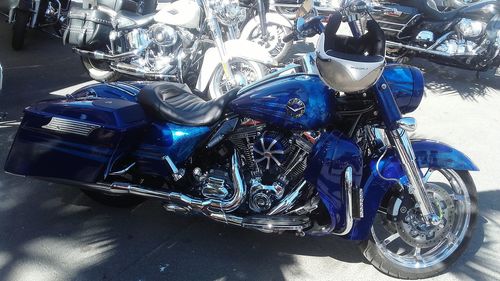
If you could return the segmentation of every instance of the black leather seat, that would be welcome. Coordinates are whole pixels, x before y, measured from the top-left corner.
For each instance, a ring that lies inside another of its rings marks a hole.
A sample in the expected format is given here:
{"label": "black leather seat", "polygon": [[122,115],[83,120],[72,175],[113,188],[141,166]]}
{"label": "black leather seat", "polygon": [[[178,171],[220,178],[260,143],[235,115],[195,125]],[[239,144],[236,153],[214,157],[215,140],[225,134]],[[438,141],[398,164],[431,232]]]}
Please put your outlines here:
{"label": "black leather seat", "polygon": [[435,9],[431,7],[427,4],[425,4],[422,10],[422,12],[425,18],[432,20],[439,21],[447,21],[451,20],[456,17],[459,12],[460,14],[461,8],[446,12],[442,12]]}
{"label": "black leather seat", "polygon": [[116,24],[116,29],[120,30],[127,29],[132,29],[138,27],[140,27],[151,24],[154,20],[155,13],[147,15],[141,15],[134,12],[126,11],[127,10],[122,10],[117,13],[116,19],[117,25]]}
{"label": "black leather seat", "polygon": [[161,120],[167,121],[183,125],[196,126],[206,126],[211,125],[220,119],[228,102],[234,99],[238,93],[238,89],[232,90],[226,94],[214,100],[206,101],[191,92],[191,90],[185,85],[177,83],[165,82],[157,82],[144,87],[140,92],[138,96],[138,101],[143,107],[146,112],[150,115]]}
{"label": "black leather seat", "polygon": [[[408,6],[413,7],[419,10],[423,14],[424,18],[435,21],[448,21],[452,19],[457,16],[460,12],[462,8],[460,8],[450,11],[446,12],[442,12],[432,7],[429,4],[427,0],[402,0],[400,1],[395,1],[399,4]],[[435,6],[435,4],[432,5]]]}

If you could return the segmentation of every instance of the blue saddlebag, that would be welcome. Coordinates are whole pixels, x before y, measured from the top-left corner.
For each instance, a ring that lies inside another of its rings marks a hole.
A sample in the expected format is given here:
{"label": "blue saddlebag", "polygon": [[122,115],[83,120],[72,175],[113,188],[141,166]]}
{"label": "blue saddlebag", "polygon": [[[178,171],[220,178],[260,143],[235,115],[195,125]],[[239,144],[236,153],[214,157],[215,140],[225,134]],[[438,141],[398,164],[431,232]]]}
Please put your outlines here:
{"label": "blue saddlebag", "polygon": [[146,120],[143,110],[137,103],[116,99],[103,99],[67,100],[62,99],[41,102],[25,109],[24,116],[6,162],[5,171],[19,175],[49,178],[57,178],[92,183],[104,178],[114,161],[127,155],[138,143],[146,125]]}

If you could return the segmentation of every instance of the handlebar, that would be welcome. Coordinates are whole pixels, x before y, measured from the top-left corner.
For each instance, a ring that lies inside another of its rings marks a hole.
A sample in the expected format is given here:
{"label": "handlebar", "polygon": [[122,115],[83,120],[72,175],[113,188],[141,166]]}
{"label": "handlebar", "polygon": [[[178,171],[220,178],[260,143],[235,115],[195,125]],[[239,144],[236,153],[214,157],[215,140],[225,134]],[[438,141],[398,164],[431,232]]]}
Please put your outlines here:
{"label": "handlebar", "polygon": [[292,33],[289,34],[284,37],[283,40],[285,43],[289,42],[293,40],[297,40],[302,39],[306,37],[312,37],[323,32],[324,27],[321,21],[326,17],[322,16],[315,16],[306,21],[301,17],[298,18],[295,23],[295,27]]}

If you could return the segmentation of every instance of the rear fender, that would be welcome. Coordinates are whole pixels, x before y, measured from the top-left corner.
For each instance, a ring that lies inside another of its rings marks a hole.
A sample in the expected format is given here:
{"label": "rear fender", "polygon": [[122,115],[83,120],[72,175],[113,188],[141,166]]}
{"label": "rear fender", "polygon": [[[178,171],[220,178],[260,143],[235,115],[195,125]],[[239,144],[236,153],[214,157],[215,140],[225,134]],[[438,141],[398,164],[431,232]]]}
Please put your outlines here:
{"label": "rear fender", "polygon": [[[261,46],[254,42],[243,40],[229,40],[224,43],[227,55],[228,55],[229,59],[238,58],[268,65],[274,65],[275,63],[273,59],[264,47]],[[212,47],[206,51],[200,73],[197,82],[196,89],[203,92],[207,87],[216,69],[221,62],[220,56],[216,47]]]}

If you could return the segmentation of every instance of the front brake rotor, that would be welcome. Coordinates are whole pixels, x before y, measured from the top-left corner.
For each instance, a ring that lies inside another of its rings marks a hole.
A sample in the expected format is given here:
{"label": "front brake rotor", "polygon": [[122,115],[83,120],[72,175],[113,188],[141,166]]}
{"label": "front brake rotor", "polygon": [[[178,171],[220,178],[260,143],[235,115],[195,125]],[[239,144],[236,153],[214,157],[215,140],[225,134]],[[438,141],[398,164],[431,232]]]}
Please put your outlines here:
{"label": "front brake rotor", "polygon": [[413,208],[409,210],[403,218],[396,223],[396,228],[402,240],[413,247],[427,248],[435,246],[441,242],[449,232],[454,224],[455,218],[455,204],[450,194],[443,188],[436,184],[428,183],[426,186],[426,190],[432,205],[436,213],[441,219],[441,223],[436,226],[426,224],[426,223],[418,208]]}

